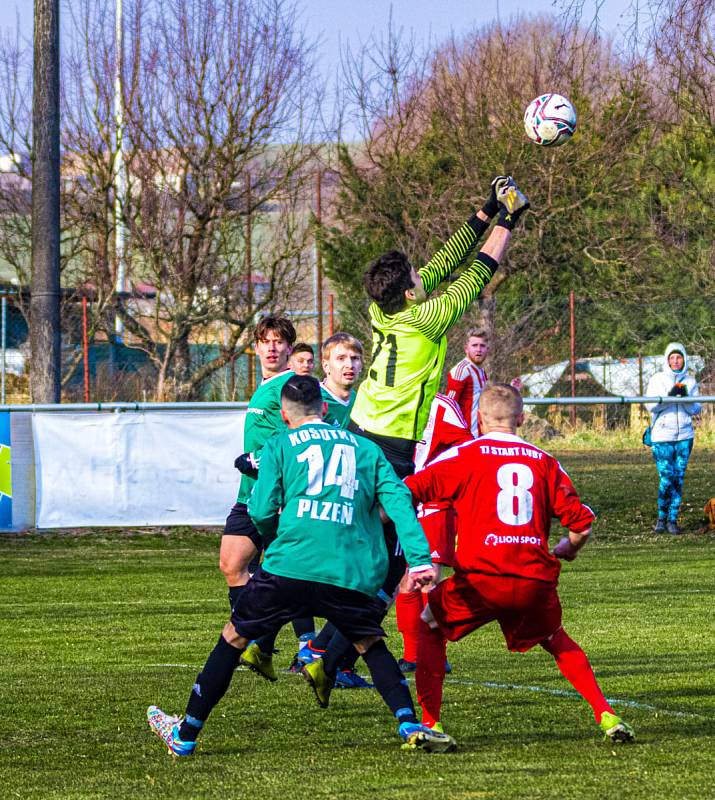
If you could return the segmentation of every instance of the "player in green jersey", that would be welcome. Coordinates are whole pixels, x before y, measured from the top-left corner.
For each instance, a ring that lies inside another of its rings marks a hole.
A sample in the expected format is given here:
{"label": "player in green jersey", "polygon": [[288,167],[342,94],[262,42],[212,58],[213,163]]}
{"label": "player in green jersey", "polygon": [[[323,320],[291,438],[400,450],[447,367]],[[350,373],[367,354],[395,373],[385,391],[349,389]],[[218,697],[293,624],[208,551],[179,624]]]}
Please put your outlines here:
{"label": "player in green jersey", "polygon": [[339,427],[347,427],[351,410],[354,404],[356,394],[353,387],[360,377],[363,366],[363,350],[362,343],[349,333],[339,332],[326,339],[321,348],[321,361],[325,377],[321,384],[324,399],[327,404],[326,421]]}
{"label": "player in green jersey", "polygon": [[244,425],[244,455],[236,459],[236,465],[242,472],[236,502],[228,516],[221,541],[219,563],[229,588],[229,601],[232,609],[249,578],[248,566],[262,547],[260,536],[249,516],[246,504],[255,484],[255,471],[251,469],[257,466],[263,446],[270,437],[285,426],[280,411],[280,392],[283,385],[293,374],[287,365],[296,336],[295,328],[286,317],[265,316],[259,321],[254,332],[254,348],[261,364],[262,381],[249,402]]}
{"label": "player in green jersey", "polygon": [[[373,333],[372,363],[367,377],[360,387],[352,413],[350,428],[380,443],[401,477],[411,474],[415,442],[420,438],[441,379],[447,346],[446,333],[457,322],[491,279],[506,251],[514,226],[529,204],[510,177],[499,176],[492,181],[490,195],[483,207],[463,225],[422,269],[416,271],[403,252],[390,251],[376,260],[364,275],[366,290],[374,302],[368,307]],[[466,266],[443,294],[427,299],[428,295],[466,261]],[[470,254],[497,214],[498,219],[481,251],[472,258]]]}
{"label": "player in green jersey", "polygon": [[[323,344],[321,350],[322,362],[325,378],[321,385],[321,391],[327,406],[325,421],[337,427],[346,427],[355,396],[353,386],[362,372],[363,350],[361,342],[349,333],[339,332],[328,338]],[[271,635],[265,636],[251,644],[244,656],[244,662],[252,669],[269,680],[277,680],[272,658],[278,631]],[[316,639],[313,618],[295,619],[292,625],[298,639],[298,653]],[[332,626],[326,625],[318,638],[318,647],[327,646],[336,630]],[[351,675],[344,675],[342,669],[338,677],[338,685],[343,686],[346,680],[355,684],[366,683],[350,669]],[[289,671],[299,672],[301,667],[295,658]]]}
{"label": "player in green jersey", "polygon": [[[399,734],[409,748],[443,753],[455,748],[454,739],[418,723],[410,692],[395,660],[385,644],[380,609],[373,599],[388,569],[378,505],[390,509],[410,566],[410,579],[414,586],[427,585],[435,576],[426,539],[414,515],[409,493],[379,448],[366,439],[324,423],[325,406],[317,380],[309,376],[291,376],[281,390],[282,412],[289,429],[273,438],[264,446],[258,481],[248,505],[259,532],[270,544],[262,566],[248,583],[220,637],[193,686],[183,718],[170,716],[154,705],[147,710],[149,725],[175,755],[192,755],[197,737],[211,712],[224,695],[248,643],[297,616],[312,614],[329,619],[343,631],[366,661],[377,689],[397,720]],[[318,661],[303,670],[322,706],[327,707],[333,678]]]}

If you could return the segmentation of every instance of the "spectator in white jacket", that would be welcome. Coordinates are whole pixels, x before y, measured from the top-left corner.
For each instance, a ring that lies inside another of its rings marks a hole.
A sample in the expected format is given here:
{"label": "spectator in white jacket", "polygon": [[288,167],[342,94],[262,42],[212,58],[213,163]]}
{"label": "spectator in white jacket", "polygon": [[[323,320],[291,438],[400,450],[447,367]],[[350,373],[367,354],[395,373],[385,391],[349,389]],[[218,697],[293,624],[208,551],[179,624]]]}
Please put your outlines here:
{"label": "spectator in white jacket", "polygon": [[702,406],[696,402],[683,404],[668,402],[667,397],[698,397],[698,387],[694,378],[687,374],[687,353],[682,343],[674,342],[667,346],[664,356],[664,369],[653,376],[648,383],[647,396],[664,398],[661,403],[646,405],[651,414],[651,434],[653,455],[659,475],[658,506],[658,516],[654,532],[666,532],[676,535],[682,532],[676,521],[682,500],[683,481],[694,440],[692,417],[700,412]]}

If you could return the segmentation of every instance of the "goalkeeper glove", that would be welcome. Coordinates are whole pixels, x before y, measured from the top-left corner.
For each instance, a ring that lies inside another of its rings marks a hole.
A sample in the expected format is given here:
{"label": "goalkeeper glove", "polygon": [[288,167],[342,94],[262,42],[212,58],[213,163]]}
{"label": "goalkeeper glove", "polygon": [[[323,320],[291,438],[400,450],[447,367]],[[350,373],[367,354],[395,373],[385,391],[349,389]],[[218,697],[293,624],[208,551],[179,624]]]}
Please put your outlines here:
{"label": "goalkeeper glove", "polygon": [[498,175],[490,182],[491,189],[488,197],[481,209],[482,212],[491,219],[499,212],[499,201],[498,197],[499,193],[508,183],[511,180],[509,176]]}
{"label": "goalkeeper glove", "polygon": [[497,193],[498,198],[501,211],[496,225],[507,228],[509,230],[513,230],[517,223],[520,217],[530,206],[528,199],[519,189],[510,177],[508,184],[504,185]]}
{"label": "goalkeeper glove", "polygon": [[248,477],[257,478],[260,464],[260,457],[255,456],[253,453],[244,453],[236,458],[234,462],[235,468]]}

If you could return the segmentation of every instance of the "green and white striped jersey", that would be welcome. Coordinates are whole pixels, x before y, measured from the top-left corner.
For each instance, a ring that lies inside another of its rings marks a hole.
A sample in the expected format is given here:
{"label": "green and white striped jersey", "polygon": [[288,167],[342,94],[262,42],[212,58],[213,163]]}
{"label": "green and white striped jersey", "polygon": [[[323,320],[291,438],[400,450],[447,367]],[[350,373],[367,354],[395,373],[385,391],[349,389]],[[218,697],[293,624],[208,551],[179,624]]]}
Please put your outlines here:
{"label": "green and white striped jersey", "polygon": [[[385,315],[374,302],[369,308],[373,334],[372,364],[367,377],[359,387],[351,418],[358,426],[371,433],[415,441],[419,439],[428,419],[430,407],[440,383],[447,347],[446,333],[460,318],[489,282],[497,265],[493,259],[483,255],[469,262],[458,278],[440,295],[410,306],[393,315]],[[430,293],[464,262],[476,245],[478,220],[473,216],[454,234],[424,268],[419,270],[426,294]]]}

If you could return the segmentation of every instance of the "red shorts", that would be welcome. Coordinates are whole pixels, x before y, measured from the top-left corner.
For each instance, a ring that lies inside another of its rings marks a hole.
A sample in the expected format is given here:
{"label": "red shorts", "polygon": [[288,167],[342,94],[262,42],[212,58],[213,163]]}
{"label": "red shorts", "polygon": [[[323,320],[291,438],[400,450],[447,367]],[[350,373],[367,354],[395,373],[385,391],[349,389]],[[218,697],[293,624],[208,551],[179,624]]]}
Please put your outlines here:
{"label": "red shorts", "polygon": [[429,545],[433,562],[452,566],[455,552],[456,516],[452,507],[448,505],[437,509],[424,505],[418,517]]}
{"label": "red shorts", "polygon": [[472,573],[458,572],[436,586],[427,596],[429,607],[442,633],[451,641],[459,640],[476,629],[494,620],[499,622],[509,650],[524,652],[535,646],[553,634],[561,627],[562,611],[556,587],[536,580]]}

